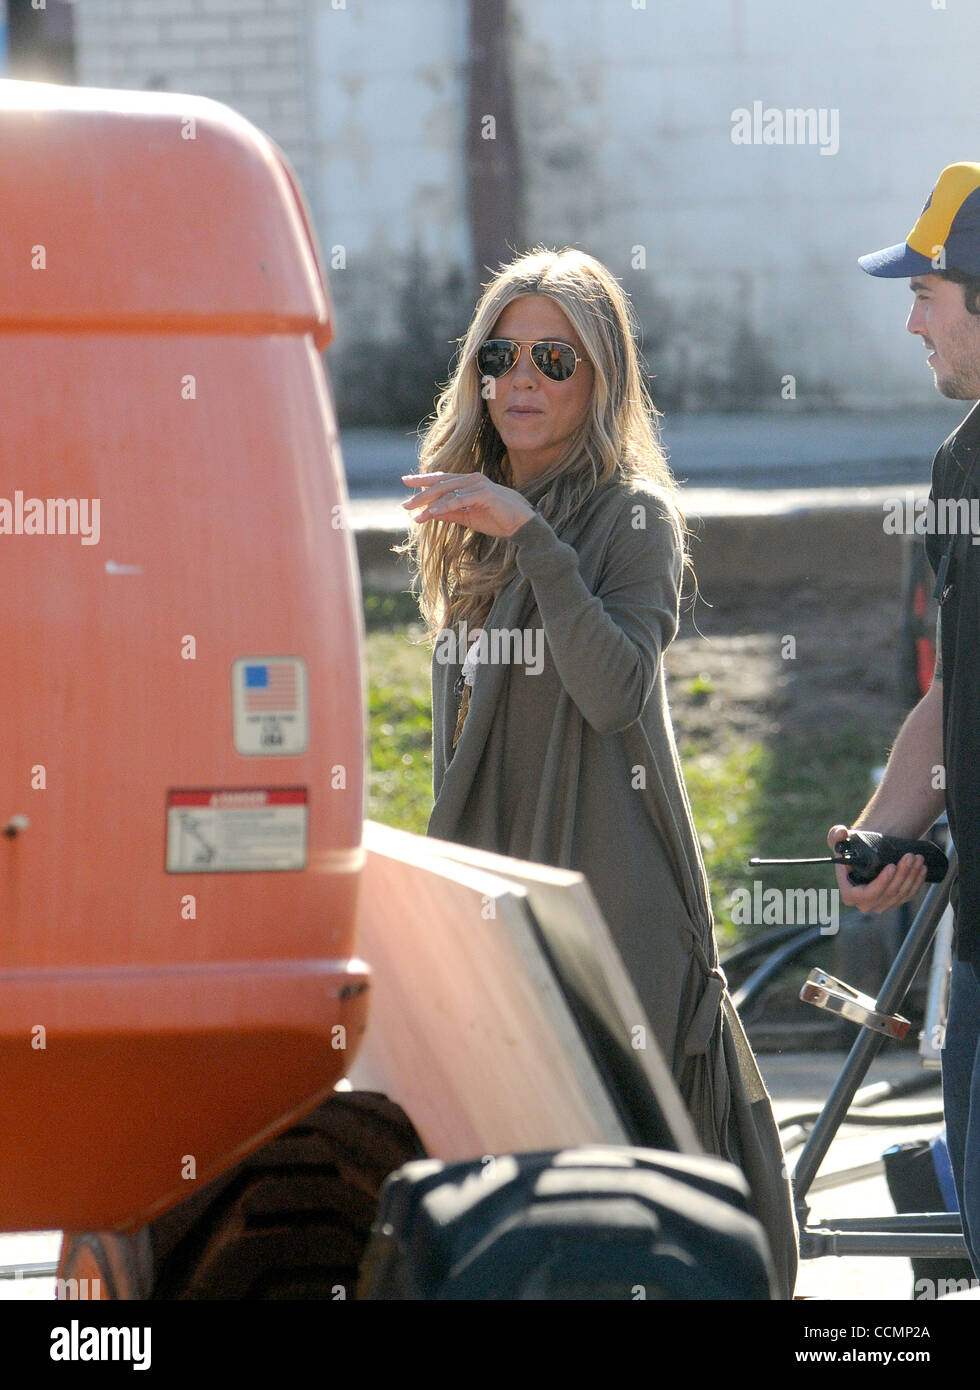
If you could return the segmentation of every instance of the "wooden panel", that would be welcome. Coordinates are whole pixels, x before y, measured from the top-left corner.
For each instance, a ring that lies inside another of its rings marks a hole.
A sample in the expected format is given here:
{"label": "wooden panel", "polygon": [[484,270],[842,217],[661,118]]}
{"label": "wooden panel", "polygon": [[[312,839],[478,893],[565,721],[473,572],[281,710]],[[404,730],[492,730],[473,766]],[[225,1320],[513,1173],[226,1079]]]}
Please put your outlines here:
{"label": "wooden panel", "polygon": [[696,1154],[703,1152],[689,1116],[644,1011],[586,878],[581,873],[515,859],[420,835],[417,852],[490,872],[524,888],[542,935],[559,955],[570,982],[613,1036],[617,1036],[641,1070],[658,1103],[671,1140],[681,1152]]}
{"label": "wooden panel", "polygon": [[526,890],[502,877],[423,852],[422,837],[365,822],[367,861],[361,877],[357,948],[372,968],[372,989],[367,1033],[349,1079],[354,1089],[383,1090],[409,1114],[430,1154],[447,1160],[592,1143],[625,1143],[625,1134],[536,939],[528,914]]}

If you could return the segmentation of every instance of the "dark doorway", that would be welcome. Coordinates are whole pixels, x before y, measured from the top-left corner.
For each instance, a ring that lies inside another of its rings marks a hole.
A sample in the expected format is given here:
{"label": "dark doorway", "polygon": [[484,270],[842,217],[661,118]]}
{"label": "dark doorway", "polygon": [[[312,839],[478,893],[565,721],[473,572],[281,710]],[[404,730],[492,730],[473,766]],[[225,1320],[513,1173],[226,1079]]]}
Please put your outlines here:
{"label": "dark doorway", "polygon": [[74,84],[76,80],[74,30],[75,4],[64,0],[43,0],[43,8],[35,8],[29,0],[6,0],[7,22],[7,49],[5,70],[0,71],[0,76],[12,79]]}

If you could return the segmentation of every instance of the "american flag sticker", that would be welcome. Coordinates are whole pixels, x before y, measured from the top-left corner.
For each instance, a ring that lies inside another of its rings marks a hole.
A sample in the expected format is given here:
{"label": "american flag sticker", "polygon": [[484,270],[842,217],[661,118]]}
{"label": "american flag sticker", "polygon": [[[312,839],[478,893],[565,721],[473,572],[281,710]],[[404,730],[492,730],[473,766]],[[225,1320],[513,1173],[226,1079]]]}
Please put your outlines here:
{"label": "american flag sticker", "polygon": [[244,671],[245,693],[245,707],[248,712],[295,711],[298,704],[298,683],[295,665],[291,662],[245,664]]}
{"label": "american flag sticker", "polygon": [[306,663],[299,657],[240,657],[232,666],[232,690],[234,745],[238,753],[245,756],[287,756],[306,752],[308,745],[308,713]]}

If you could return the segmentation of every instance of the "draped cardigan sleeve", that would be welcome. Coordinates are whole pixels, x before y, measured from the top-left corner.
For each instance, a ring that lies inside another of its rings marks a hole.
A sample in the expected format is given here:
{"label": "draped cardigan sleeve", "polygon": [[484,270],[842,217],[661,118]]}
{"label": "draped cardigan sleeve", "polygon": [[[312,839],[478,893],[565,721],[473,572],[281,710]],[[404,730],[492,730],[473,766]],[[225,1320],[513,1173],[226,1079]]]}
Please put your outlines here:
{"label": "draped cardigan sleeve", "polygon": [[584,719],[599,733],[615,733],[634,723],[643,712],[659,674],[662,654],[677,632],[681,558],[677,526],[665,512],[654,514],[649,502],[632,504],[632,514],[618,524],[596,594],[590,591],[580,573],[576,549],[558,540],[548,523],[538,513],[515,533],[517,569],[531,584],[543,622],[550,652],[562,683]]}

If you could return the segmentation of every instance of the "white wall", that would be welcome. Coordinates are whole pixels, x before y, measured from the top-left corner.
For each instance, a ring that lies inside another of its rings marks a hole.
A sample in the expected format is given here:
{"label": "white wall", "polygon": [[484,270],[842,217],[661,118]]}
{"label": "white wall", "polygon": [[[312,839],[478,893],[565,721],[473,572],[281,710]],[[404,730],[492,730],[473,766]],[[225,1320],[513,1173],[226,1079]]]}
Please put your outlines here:
{"label": "white wall", "polygon": [[[631,0],[517,0],[519,27],[515,45],[522,131],[529,162],[530,237],[579,243],[609,263],[639,295],[666,299],[667,345],[650,362],[655,371],[685,360],[692,375],[721,358],[737,330],[748,331],[773,372],[797,374],[801,405],[822,384],[839,400],[855,404],[936,399],[922,351],[902,330],[910,299],[906,283],[874,280],[855,267],[856,256],[905,239],[942,167],[961,159],[980,161],[980,6],[949,0],[948,10],[933,9],[933,0],[831,0],[803,4],[780,0],[647,0],[646,9],[634,9]],[[756,100],[768,107],[839,109],[840,152],[824,156],[813,145],[734,146],[731,112]],[[630,247],[646,245],[647,271],[630,270]],[[713,325],[719,342],[692,341]]]}
{"label": "white wall", "polygon": [[[579,244],[607,262],[633,292],[646,332],[648,360],[667,405],[701,409],[737,402],[779,405],[780,377],[797,376],[798,408],[936,400],[921,351],[902,329],[909,299],[906,282],[875,281],[856,268],[856,256],[903,239],[944,164],[980,157],[980,4],[971,0],[854,0],[645,0],[519,0],[513,0],[513,64],[525,173],[526,243]],[[313,210],[337,308],[338,336],[331,363],[347,418],[413,415],[412,400],[424,410],[469,312],[465,166],[466,5],[460,0],[78,0],[79,80],[89,85],[146,86],[152,81],[228,101],[276,139],[296,167]],[[824,156],[812,145],[733,145],[731,112],[759,100],[767,107],[838,110],[840,151]],[[636,245],[645,247],[646,269],[630,267]]]}
{"label": "white wall", "polygon": [[437,377],[444,376],[452,348],[450,340],[464,330],[470,305],[461,292],[469,257],[464,152],[465,71],[467,38],[466,5],[457,0],[350,0],[339,10],[323,0],[312,9],[312,121],[315,132],[315,175],[312,195],[337,314],[337,339],[330,363],[346,418],[411,417],[430,407]]}

